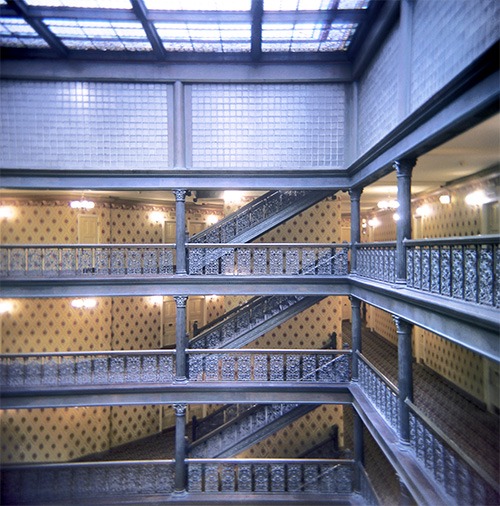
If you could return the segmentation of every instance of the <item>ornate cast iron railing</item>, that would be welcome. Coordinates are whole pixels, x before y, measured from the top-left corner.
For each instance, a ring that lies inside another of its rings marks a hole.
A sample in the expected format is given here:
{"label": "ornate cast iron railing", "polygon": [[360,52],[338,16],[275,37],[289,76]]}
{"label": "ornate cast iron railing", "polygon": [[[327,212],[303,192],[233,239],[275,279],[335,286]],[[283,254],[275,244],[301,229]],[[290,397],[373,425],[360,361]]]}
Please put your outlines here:
{"label": "ornate cast iron railing", "polygon": [[395,431],[399,431],[399,390],[393,383],[382,375],[361,353],[357,352],[359,359],[359,384],[364,392],[376,408]]}
{"label": "ornate cast iron railing", "polygon": [[190,341],[190,348],[194,349],[203,348],[208,349],[221,347],[279,313],[303,300],[303,296],[290,295],[292,296],[285,296],[255,297],[242,306],[236,308],[214,322],[201,329],[198,335]]}
{"label": "ornate cast iron railing", "polygon": [[350,246],[346,243],[342,244],[318,243],[314,244],[306,243],[260,243],[223,245],[214,243],[200,245],[188,244],[189,260],[189,274],[196,275],[239,275],[272,276],[294,275],[315,276],[348,275],[348,251]]}
{"label": "ornate cast iron railing", "polygon": [[492,479],[452,441],[438,428],[413,404],[407,400],[407,404],[410,408],[410,444],[417,457],[451,498],[450,503],[482,505],[500,504],[500,488],[497,481]]}
{"label": "ornate cast iron railing", "polygon": [[278,381],[306,381],[324,383],[350,382],[350,351],[340,350],[309,350],[255,349],[226,349],[222,352],[218,350],[190,350],[188,362],[189,381],[228,381],[235,382],[255,381],[259,382]]}
{"label": "ornate cast iron railing", "polygon": [[170,460],[152,460],[150,461],[127,461],[21,465],[17,466],[2,466],[2,483],[1,492],[2,504],[38,504],[46,502],[62,504],[69,504],[79,500],[95,499],[99,503],[110,497],[133,496],[139,503],[141,497],[152,495],[162,495],[171,494],[174,490],[174,462]]}
{"label": "ornate cast iron railing", "polygon": [[356,465],[356,472],[358,477],[359,493],[364,500],[363,504],[367,506],[377,506],[381,503],[377,496],[373,487],[370,479],[365,469],[362,464],[358,462]]}
{"label": "ornate cast iron railing", "polygon": [[2,386],[15,388],[24,387],[49,386],[100,385],[136,383],[171,383],[175,376],[175,351],[115,351],[113,352],[70,352],[38,354],[34,353],[1,355],[0,381]]}
{"label": "ornate cast iron railing", "polygon": [[292,204],[299,198],[303,197],[311,192],[300,190],[291,190],[289,191],[271,191],[257,198],[236,212],[190,238],[190,243],[225,243],[230,242],[236,237],[281,211]]}
{"label": "ornate cast iron railing", "polygon": [[155,244],[139,245],[135,244],[99,245],[90,245],[61,244],[57,245],[0,245],[0,277],[26,277],[30,278],[47,277],[79,277],[96,276],[100,277],[117,276],[161,276],[174,274],[174,255],[175,245],[169,244]]}
{"label": "ornate cast iron railing", "polygon": [[500,307],[500,236],[481,236],[431,240],[405,240],[406,252],[407,276],[407,286],[419,290],[454,298],[496,307]]}
{"label": "ornate cast iron railing", "polygon": [[285,493],[296,494],[307,493],[337,495],[349,495],[353,493],[353,472],[354,460],[298,459],[188,459],[188,492],[193,493],[205,492],[250,493]]}
{"label": "ornate cast iron railing", "polygon": [[357,274],[361,276],[380,281],[395,283],[395,266],[396,242],[379,242],[377,243],[356,243],[355,246],[357,250]]}

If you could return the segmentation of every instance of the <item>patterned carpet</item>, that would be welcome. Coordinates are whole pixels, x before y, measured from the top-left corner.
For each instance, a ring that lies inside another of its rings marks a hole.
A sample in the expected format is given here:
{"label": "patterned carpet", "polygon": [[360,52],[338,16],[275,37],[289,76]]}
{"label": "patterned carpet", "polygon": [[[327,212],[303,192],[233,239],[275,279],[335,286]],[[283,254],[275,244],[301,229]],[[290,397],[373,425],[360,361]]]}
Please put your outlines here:
{"label": "patterned carpet", "polygon": [[[498,416],[487,411],[474,402],[465,394],[425,366],[413,363],[414,403],[444,432],[455,442],[494,479],[498,480],[500,469],[500,420]],[[397,385],[398,360],[397,347],[362,325],[362,352],[378,369]],[[351,325],[349,321],[343,321],[342,336],[344,341],[351,345]]]}

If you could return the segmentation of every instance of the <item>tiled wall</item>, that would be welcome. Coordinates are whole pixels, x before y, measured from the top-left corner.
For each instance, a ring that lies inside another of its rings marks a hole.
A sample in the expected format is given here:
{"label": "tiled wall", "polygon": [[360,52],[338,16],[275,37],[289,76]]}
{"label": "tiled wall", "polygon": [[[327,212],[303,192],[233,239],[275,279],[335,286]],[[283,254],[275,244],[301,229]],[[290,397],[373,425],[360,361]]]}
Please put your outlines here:
{"label": "tiled wall", "polygon": [[192,146],[192,167],[208,168],[301,167],[342,166],[344,161],[344,131],[345,97],[344,85],[338,84],[193,84],[188,89],[192,97],[192,121],[188,117],[187,124],[191,124]]}
{"label": "tiled wall", "polygon": [[118,168],[163,168],[171,166],[169,144],[168,98],[172,85],[148,83],[51,82],[38,81],[14,81],[6,80],[0,83],[1,100],[2,104],[0,150],[3,166],[21,168],[86,168],[95,169]]}

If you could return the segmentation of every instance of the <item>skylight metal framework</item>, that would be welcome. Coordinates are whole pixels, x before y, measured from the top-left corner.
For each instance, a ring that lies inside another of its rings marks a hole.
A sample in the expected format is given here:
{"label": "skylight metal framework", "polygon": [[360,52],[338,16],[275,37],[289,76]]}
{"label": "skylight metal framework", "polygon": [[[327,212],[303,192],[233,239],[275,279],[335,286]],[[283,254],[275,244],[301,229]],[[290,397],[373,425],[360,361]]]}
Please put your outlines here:
{"label": "skylight metal framework", "polygon": [[346,61],[351,40],[366,28],[373,0],[172,0],[167,1],[159,0],[0,0],[0,40],[3,56],[93,58],[122,58],[151,60],[224,61],[291,61],[295,60]]}

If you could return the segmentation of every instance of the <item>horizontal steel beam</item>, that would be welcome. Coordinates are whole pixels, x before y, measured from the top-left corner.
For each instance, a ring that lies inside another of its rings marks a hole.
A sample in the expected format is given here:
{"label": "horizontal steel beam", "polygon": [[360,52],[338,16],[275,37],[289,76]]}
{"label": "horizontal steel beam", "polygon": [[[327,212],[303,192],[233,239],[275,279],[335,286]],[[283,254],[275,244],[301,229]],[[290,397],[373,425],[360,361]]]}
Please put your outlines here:
{"label": "horizontal steel beam", "polygon": [[305,384],[281,385],[270,382],[264,383],[254,383],[243,385],[236,383],[211,382],[203,385],[187,382],[173,385],[151,385],[144,384],[137,386],[124,385],[119,387],[82,387],[42,389],[34,389],[21,395],[3,390],[0,397],[2,409],[29,409],[33,408],[132,405],[143,405],[147,404],[164,405],[176,403],[200,404],[211,403],[250,403],[254,404],[281,403],[342,404],[349,404],[352,399],[347,384],[339,384],[338,386],[312,385]]}

